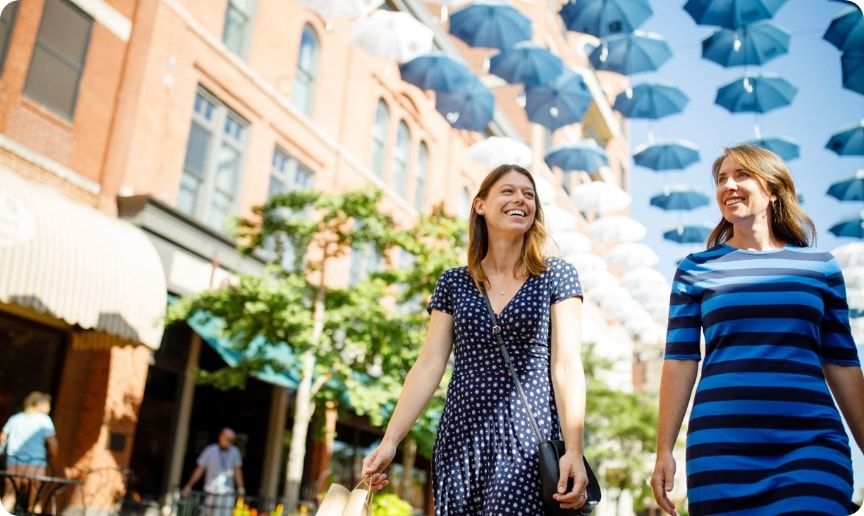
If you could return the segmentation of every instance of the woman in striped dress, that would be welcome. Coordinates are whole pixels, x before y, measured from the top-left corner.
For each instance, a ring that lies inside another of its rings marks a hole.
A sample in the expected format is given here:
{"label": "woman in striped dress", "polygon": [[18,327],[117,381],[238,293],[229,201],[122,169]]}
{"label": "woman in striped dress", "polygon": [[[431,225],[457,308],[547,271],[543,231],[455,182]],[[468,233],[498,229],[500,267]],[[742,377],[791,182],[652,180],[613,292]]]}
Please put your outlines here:
{"label": "woman in striped dress", "polygon": [[852,511],[852,472],[849,441],[832,398],[832,392],[859,448],[864,448],[864,380],[850,329],[842,274],[832,254],[811,249],[816,229],[799,205],[791,177],[783,161],[769,150],[748,146],[729,147],[713,166],[717,201],[723,217],[708,239],[708,250],[688,256],[679,266],[672,287],[665,359],[661,378],[657,460],[651,482],[658,505],[671,515],[676,513],[667,493],[672,490],[675,467],[672,451],[680,429],[701,360],[700,329],[704,335],[704,359],[688,425],[686,464],[689,514],[772,515],[790,513],[845,515]]}

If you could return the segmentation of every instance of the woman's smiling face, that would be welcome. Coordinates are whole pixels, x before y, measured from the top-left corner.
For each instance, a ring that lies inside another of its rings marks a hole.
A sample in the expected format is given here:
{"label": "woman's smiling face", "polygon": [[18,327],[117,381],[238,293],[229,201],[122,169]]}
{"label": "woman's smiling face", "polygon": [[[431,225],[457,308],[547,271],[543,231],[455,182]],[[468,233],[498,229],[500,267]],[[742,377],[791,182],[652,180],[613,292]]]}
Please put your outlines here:
{"label": "woman's smiling face", "polygon": [[484,216],[488,228],[506,232],[513,232],[526,233],[533,223],[536,212],[536,195],[531,180],[522,173],[515,171],[511,171],[500,177],[491,188],[486,199],[476,199],[475,204],[475,210]]}
{"label": "woman's smiling face", "polygon": [[761,216],[767,216],[772,197],[762,182],[750,172],[742,168],[739,163],[730,157],[726,157],[721,164],[716,177],[716,200],[723,216],[727,221],[733,224],[753,220]]}

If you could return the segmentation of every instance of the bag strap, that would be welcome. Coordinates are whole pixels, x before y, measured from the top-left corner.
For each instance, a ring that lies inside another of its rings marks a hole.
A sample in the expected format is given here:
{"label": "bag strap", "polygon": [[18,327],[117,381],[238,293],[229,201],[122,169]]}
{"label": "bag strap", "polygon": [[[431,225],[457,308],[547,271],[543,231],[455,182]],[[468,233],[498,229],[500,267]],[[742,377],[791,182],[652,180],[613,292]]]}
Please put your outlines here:
{"label": "bag strap", "polygon": [[541,437],[538,425],[529,405],[517,374],[513,367],[511,359],[505,345],[502,335],[502,330],[498,322],[498,319],[493,309],[485,288],[481,283],[480,288],[484,298],[486,306],[492,322],[492,332],[495,337],[504,361],[516,386],[519,396],[525,409],[528,414],[532,429],[539,444],[545,440]]}

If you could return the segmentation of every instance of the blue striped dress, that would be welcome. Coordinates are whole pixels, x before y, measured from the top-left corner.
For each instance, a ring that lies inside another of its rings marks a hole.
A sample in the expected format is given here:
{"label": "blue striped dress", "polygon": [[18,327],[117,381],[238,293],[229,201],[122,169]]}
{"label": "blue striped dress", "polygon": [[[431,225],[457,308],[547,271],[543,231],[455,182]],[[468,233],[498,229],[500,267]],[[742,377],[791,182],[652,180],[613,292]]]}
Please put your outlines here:
{"label": "blue striped dress", "polygon": [[665,358],[673,360],[701,360],[700,328],[704,334],[704,359],[688,426],[686,460],[689,514],[771,515],[791,513],[846,515],[852,495],[852,471],[848,439],[823,374],[823,364],[860,366],[850,330],[843,278],[838,264],[830,253],[795,247],[769,251],[746,251],[722,244],[683,259],[673,281]]}

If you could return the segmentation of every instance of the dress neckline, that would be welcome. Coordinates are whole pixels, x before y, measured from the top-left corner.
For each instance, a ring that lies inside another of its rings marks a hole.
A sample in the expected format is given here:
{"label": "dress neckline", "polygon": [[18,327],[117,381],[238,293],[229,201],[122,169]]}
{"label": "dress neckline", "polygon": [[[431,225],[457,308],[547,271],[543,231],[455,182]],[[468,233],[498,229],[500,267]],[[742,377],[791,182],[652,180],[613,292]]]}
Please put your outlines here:
{"label": "dress neckline", "polygon": [[737,251],[742,253],[758,255],[762,255],[775,254],[784,251],[788,250],[789,246],[788,245],[784,245],[778,248],[762,250],[748,249],[738,248],[731,245],[723,241],[720,245],[729,249],[733,251]]}

